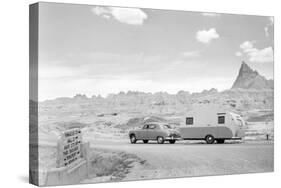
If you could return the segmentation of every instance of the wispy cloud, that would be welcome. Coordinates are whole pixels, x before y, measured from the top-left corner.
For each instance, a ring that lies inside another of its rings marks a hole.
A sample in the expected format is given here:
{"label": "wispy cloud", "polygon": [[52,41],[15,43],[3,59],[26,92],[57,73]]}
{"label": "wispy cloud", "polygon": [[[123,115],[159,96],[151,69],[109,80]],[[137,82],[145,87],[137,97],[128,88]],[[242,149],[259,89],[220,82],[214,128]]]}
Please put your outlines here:
{"label": "wispy cloud", "polygon": [[188,58],[199,57],[200,56],[200,52],[198,51],[185,51],[187,52],[183,52],[182,55],[184,57]]}
{"label": "wispy cloud", "polygon": [[274,17],[268,17],[268,21],[265,27],[264,28],[265,36],[267,37],[271,36],[270,35],[269,29],[270,30],[274,29],[272,27],[274,24]]}
{"label": "wispy cloud", "polygon": [[264,36],[269,37],[269,31],[268,27],[266,27],[264,28],[265,34],[266,35]]}
{"label": "wispy cloud", "polygon": [[218,39],[220,37],[215,28],[211,28],[208,30],[199,30],[196,34],[196,38],[198,41],[206,44],[210,42],[215,39]]}
{"label": "wispy cloud", "polygon": [[240,47],[244,53],[248,56],[250,62],[256,62],[260,63],[273,62],[273,48],[270,46],[263,49],[258,49],[254,47],[254,43],[256,42],[246,41],[240,45]]}
{"label": "wispy cloud", "polygon": [[247,41],[243,42],[240,46],[240,47],[243,51],[243,52],[247,53],[253,51],[253,49],[256,49],[253,47],[255,42],[253,41]]}
{"label": "wispy cloud", "polygon": [[241,57],[243,54],[241,52],[237,52],[234,54],[238,57]]}
{"label": "wispy cloud", "polygon": [[136,8],[129,8],[111,7],[107,7],[97,6],[93,8],[92,7],[91,11],[98,16],[99,16],[106,19],[114,19],[122,23],[133,25],[142,25],[144,22],[148,17],[146,13],[140,9]]}
{"label": "wispy cloud", "polygon": [[269,19],[268,17],[270,25],[273,25],[274,23],[274,17],[270,16]]}
{"label": "wispy cloud", "polygon": [[256,49],[253,51],[249,53],[248,52],[249,60],[249,61],[254,62],[262,62],[260,63],[267,62],[272,62],[273,60],[273,51],[272,47],[268,47],[260,50]]}

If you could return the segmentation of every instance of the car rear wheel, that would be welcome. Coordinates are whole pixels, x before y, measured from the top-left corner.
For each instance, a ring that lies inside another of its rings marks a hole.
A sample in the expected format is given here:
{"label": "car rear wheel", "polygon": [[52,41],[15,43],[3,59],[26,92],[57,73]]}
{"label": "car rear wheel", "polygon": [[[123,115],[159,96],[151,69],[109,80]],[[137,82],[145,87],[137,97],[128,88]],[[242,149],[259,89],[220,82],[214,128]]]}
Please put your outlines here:
{"label": "car rear wheel", "polygon": [[173,144],[177,141],[175,140],[169,140],[170,145],[171,144]]}
{"label": "car rear wheel", "polygon": [[217,143],[220,144],[222,144],[226,141],[223,139],[217,139]]}
{"label": "car rear wheel", "polygon": [[213,144],[215,140],[214,136],[210,135],[207,135],[205,138],[207,144]]}
{"label": "car rear wheel", "polygon": [[163,144],[164,142],[164,138],[162,136],[158,136],[160,137],[157,137],[157,143],[159,144]]}
{"label": "car rear wheel", "polygon": [[148,140],[143,140],[144,143],[148,143]]}
{"label": "car rear wheel", "polygon": [[130,138],[131,143],[134,144],[135,144],[137,140],[135,136],[136,135],[131,135]]}

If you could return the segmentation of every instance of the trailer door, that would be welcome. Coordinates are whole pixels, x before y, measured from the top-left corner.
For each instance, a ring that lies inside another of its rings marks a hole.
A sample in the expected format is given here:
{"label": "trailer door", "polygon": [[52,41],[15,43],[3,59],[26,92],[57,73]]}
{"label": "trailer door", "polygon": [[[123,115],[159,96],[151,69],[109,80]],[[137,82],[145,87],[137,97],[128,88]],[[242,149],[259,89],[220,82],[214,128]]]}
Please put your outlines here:
{"label": "trailer door", "polygon": [[225,133],[226,119],[226,113],[218,113],[217,116],[217,138],[224,138],[226,137]]}

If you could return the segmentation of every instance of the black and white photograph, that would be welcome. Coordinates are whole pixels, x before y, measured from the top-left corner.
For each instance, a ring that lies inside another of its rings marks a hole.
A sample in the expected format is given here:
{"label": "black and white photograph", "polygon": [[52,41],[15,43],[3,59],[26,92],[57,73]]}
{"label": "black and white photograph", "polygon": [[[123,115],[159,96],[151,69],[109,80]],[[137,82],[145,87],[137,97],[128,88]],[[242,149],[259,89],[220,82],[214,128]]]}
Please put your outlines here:
{"label": "black and white photograph", "polygon": [[206,176],[274,172],[274,16],[267,16],[205,12],[96,5],[39,2],[29,6],[29,35],[30,47],[29,82],[30,86],[29,111],[29,155],[30,159],[29,179],[30,183],[42,186],[130,181]]}

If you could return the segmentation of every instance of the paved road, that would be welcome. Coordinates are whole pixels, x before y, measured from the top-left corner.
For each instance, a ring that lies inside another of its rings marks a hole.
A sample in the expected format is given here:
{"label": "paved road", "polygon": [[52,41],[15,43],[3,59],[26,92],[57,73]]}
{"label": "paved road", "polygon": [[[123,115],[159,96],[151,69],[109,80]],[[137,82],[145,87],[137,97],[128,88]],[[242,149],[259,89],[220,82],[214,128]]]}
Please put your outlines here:
{"label": "paved road", "polygon": [[140,143],[135,144],[131,144],[126,141],[117,142],[103,141],[98,142],[96,141],[91,141],[91,147],[96,148],[100,148],[124,151],[128,153],[134,154],[146,161],[145,165],[136,164],[130,171],[125,180],[160,178],[166,178],[186,176],[196,176],[220,174],[250,173],[253,172],[268,172],[273,171],[273,156],[274,148],[272,142],[258,142],[238,143],[214,144],[211,145],[200,143],[201,142],[193,143],[182,141],[175,144],[163,144],[161,145],[153,143],[145,144]]}

